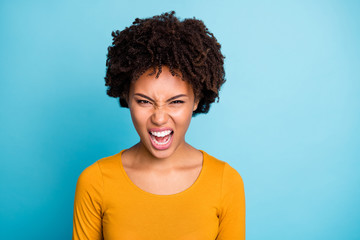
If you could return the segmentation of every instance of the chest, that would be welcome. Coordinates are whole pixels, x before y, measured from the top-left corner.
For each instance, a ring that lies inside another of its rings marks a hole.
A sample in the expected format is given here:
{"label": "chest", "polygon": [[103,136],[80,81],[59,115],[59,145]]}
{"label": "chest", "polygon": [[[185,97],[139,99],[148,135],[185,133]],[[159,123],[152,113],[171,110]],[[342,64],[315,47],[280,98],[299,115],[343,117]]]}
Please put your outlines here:
{"label": "chest", "polygon": [[153,240],[165,239],[170,240],[215,240],[218,233],[219,220],[214,202],[209,196],[196,197],[158,198],[146,197],[141,198],[139,193],[139,197],[127,196],[120,197],[115,201],[109,204],[102,221],[104,239],[112,240],[112,239]]}
{"label": "chest", "polygon": [[131,168],[124,164],[121,172],[117,172],[113,175],[105,175],[104,182],[104,199],[103,197],[104,214],[102,220],[104,239],[126,239],[141,240],[145,239],[150,240],[154,239],[181,240],[215,240],[219,230],[219,216],[220,208],[219,203],[221,179],[207,170],[206,165],[200,164],[172,171],[157,171],[157,172]]}
{"label": "chest", "polygon": [[140,189],[149,193],[160,195],[169,195],[178,193],[184,191],[192,186],[198,178],[202,168],[201,164],[190,167],[181,169],[168,170],[164,171],[152,171],[135,169],[124,167],[124,169],[128,177],[131,181],[134,184]]}

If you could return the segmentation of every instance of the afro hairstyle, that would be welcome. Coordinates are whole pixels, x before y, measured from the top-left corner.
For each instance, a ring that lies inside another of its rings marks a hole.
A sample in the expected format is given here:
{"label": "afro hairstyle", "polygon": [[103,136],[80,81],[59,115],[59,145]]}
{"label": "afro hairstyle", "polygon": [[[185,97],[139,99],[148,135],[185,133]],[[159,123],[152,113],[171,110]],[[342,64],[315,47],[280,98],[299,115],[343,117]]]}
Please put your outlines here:
{"label": "afro hairstyle", "polygon": [[197,109],[193,112],[193,116],[199,113],[207,113],[210,108],[210,104],[219,99],[219,92],[220,88],[225,81],[224,58],[220,50],[221,46],[202,21],[194,18],[181,21],[175,16],[175,11],[168,13],[164,13],[160,15],[142,19],[136,18],[132,25],[126,28],[122,31],[117,30],[112,32],[113,42],[108,48],[106,67],[105,86],[108,86],[107,94],[112,97],[119,97],[120,107],[128,107],[127,101],[131,82],[136,80],[149,69],[153,69],[152,73],[159,77],[162,70],[162,66],[167,66],[173,76],[178,75],[177,72],[181,72],[181,78],[190,83],[193,89],[195,97],[199,101]]}

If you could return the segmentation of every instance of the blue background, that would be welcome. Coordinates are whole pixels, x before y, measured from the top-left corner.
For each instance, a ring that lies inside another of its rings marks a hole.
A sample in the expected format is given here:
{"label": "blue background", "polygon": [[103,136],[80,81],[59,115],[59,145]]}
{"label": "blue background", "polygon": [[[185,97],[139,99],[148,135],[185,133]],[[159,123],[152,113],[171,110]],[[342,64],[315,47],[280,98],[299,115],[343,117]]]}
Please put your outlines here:
{"label": "blue background", "polygon": [[82,170],[100,158],[114,154],[135,144],[138,140],[127,109],[121,109],[116,99],[106,96],[104,83],[106,52],[112,40],[111,32],[129,26],[136,17],[148,17],[174,9],[181,18],[196,17],[203,20],[221,44],[226,60],[227,81],[222,90],[220,102],[213,105],[209,114],[195,117],[187,135],[189,143],[229,163],[241,174],[245,183],[247,211],[247,240],[296,239],[360,239],[360,42],[360,1],[238,1],[234,0],[216,1],[211,0],[153,1],[134,0],[130,1],[92,0],[40,1],[2,0],[0,4],[0,110],[0,157],[1,161],[0,174],[0,239],[71,239],[73,200],[77,178]]}

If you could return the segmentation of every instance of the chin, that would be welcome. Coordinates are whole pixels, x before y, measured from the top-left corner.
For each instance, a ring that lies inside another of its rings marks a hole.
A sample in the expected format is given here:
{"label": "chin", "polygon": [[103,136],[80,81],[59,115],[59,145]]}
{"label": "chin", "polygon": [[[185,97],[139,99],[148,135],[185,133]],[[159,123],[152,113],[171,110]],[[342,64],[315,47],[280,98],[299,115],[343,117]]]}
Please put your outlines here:
{"label": "chin", "polygon": [[165,159],[169,158],[174,155],[179,147],[176,143],[177,142],[174,138],[174,142],[171,138],[171,144],[170,142],[169,146],[162,148],[158,146],[154,146],[154,144],[150,141],[146,142],[146,144],[143,144],[144,146],[147,150],[154,158],[161,159]]}
{"label": "chin", "polygon": [[170,157],[174,154],[174,151],[169,150],[171,149],[166,150],[162,150],[162,151],[151,149],[150,152],[153,157],[159,159],[166,159]]}

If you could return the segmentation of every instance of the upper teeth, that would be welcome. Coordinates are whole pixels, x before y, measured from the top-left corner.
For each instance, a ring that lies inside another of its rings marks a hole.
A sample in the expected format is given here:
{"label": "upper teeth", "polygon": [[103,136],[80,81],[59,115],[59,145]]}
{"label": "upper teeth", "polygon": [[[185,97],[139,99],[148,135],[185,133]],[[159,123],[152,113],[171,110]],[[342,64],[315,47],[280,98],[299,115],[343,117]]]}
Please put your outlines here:
{"label": "upper teeth", "polygon": [[158,137],[163,137],[170,134],[172,131],[170,130],[164,130],[166,131],[157,132],[151,131],[151,134]]}

